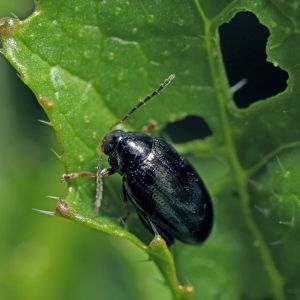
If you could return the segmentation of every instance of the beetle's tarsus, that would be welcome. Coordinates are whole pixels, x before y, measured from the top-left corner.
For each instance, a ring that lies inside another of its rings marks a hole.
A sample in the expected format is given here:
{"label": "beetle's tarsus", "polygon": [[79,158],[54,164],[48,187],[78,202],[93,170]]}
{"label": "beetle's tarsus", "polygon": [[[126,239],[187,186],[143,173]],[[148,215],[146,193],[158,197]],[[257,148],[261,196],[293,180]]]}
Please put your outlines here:
{"label": "beetle's tarsus", "polygon": [[120,223],[124,228],[126,225],[126,221],[128,217],[128,215],[123,216],[125,217],[120,217],[117,219],[118,223]]}
{"label": "beetle's tarsus", "polygon": [[118,218],[118,222],[125,227],[126,225],[127,220],[131,213],[127,204],[126,202],[125,204],[125,208],[126,212],[124,216]]}
{"label": "beetle's tarsus", "polygon": [[73,173],[68,173],[70,174],[63,174],[60,180],[61,182],[65,182],[70,180],[73,179],[78,178],[74,176],[73,177]]}

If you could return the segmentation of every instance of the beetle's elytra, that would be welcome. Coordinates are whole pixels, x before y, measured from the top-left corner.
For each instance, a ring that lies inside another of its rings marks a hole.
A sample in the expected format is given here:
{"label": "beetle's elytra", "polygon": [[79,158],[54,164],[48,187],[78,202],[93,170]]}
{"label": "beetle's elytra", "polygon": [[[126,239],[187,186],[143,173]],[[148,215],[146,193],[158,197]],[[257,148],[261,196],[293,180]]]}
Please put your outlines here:
{"label": "beetle's elytra", "polygon": [[[161,85],[135,107],[122,119],[113,125],[108,133],[100,143],[100,156],[97,174],[87,172],[67,174],[63,175],[64,180],[73,179],[79,177],[96,177],[97,181],[96,210],[100,208],[102,196],[102,178],[118,172],[123,178],[122,190],[125,201],[129,200],[133,203],[141,220],[150,231],[156,230],[166,241],[169,246],[175,239],[191,244],[201,243],[209,236],[213,221],[213,209],[209,194],[201,179],[191,165],[170,145],[161,138],[150,136],[141,132],[125,132],[121,130],[113,130],[117,125],[122,123],[140,107],[158,93],[174,79],[175,75],[170,75]],[[103,153],[108,156],[110,167],[106,169],[101,169]]]}

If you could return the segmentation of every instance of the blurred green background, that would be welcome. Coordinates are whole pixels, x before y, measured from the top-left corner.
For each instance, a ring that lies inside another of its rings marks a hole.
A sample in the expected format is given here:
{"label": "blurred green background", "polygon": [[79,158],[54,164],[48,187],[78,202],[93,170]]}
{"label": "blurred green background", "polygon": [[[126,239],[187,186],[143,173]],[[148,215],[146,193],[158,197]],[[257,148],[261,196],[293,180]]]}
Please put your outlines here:
{"label": "blurred green background", "polygon": [[[63,171],[63,165],[49,149],[52,148],[59,152],[53,129],[37,121],[47,119],[31,92],[21,81],[16,73],[2,55],[0,55],[0,139],[1,145],[0,166],[0,189],[1,193],[0,208],[0,299],[9,300],[24,299],[58,299],[146,299],[170,299],[169,290],[163,285],[161,275],[143,253],[128,242],[113,238],[71,222],[55,217],[50,217],[33,212],[32,208],[54,210],[54,202],[47,199],[45,195],[53,195],[65,196],[67,187],[58,181]],[[33,11],[33,3],[29,0],[0,1],[0,17],[8,16],[12,13],[23,19]]]}

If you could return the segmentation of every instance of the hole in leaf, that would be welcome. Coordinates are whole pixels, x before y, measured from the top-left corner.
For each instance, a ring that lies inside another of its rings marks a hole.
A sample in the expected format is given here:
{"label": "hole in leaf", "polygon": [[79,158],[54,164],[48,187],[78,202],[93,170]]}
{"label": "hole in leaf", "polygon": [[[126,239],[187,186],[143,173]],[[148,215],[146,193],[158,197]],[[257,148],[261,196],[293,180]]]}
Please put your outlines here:
{"label": "hole in leaf", "polygon": [[182,120],[174,122],[168,123],[164,130],[163,130],[162,134],[167,134],[171,140],[175,143],[182,143],[198,139],[203,139],[211,135],[212,135],[212,131],[204,119],[198,116],[188,116]]}
{"label": "hole in leaf", "polygon": [[288,73],[280,68],[275,66],[270,62],[266,61],[267,57],[265,49],[268,38],[270,34],[268,28],[260,23],[258,19],[253,13],[247,12],[240,12],[230,22],[222,25],[219,29],[221,48],[226,71],[230,85],[233,86],[245,78],[248,82],[241,88],[236,91],[233,96],[236,105],[240,108],[244,108],[255,102],[275,95],[285,90],[287,86]]}

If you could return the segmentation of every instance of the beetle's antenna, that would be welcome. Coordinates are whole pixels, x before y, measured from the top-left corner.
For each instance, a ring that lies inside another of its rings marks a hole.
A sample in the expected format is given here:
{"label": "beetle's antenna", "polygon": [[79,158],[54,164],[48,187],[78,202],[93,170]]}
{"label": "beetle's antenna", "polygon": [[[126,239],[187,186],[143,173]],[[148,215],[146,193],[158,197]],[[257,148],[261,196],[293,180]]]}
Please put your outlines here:
{"label": "beetle's antenna", "polygon": [[145,97],[144,99],[139,101],[139,103],[135,106],[121,119],[115,123],[110,127],[109,132],[110,132],[118,125],[123,123],[136,111],[147,102],[155,96],[157,95],[166,87],[175,79],[175,74],[170,74],[169,77],[164,80],[157,89],[153,90],[153,92]]}

